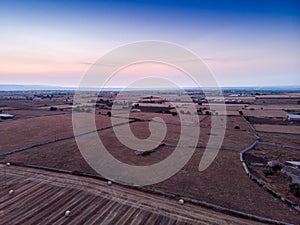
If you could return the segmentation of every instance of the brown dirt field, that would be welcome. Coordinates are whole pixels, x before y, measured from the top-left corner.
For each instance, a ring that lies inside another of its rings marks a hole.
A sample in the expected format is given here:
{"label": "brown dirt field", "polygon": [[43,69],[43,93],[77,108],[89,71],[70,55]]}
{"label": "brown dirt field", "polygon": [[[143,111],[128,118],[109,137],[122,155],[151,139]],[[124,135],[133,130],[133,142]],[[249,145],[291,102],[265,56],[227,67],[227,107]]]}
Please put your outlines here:
{"label": "brown dirt field", "polygon": [[250,125],[245,119],[240,116],[228,116],[227,119],[227,126],[226,124],[227,129],[231,130],[235,130],[234,129],[235,126],[239,126],[241,131],[251,131],[252,129]]}
{"label": "brown dirt field", "polygon": [[226,113],[227,116],[239,116],[240,115],[238,111],[233,111],[227,110]]}
{"label": "brown dirt field", "polygon": [[285,105],[289,104],[293,105],[297,105],[297,103],[300,99],[300,97],[299,96],[295,97],[290,97],[286,95],[287,96],[281,96],[283,97],[277,96],[272,96],[270,97],[262,96],[258,98],[258,96],[254,103],[254,104],[261,105],[281,105],[279,104]]}
{"label": "brown dirt field", "polygon": [[275,110],[269,110],[265,109],[261,110],[261,109],[250,110],[250,108],[254,108],[251,106],[253,105],[249,106],[247,110],[243,110],[242,109],[244,116],[248,116],[262,118],[278,117],[285,119],[287,118],[287,114],[289,114],[283,110],[279,109]]}
{"label": "brown dirt field", "polygon": [[272,117],[274,118],[269,117],[271,118],[261,117],[248,117],[249,122],[252,124],[263,124],[280,125],[288,125],[289,123],[288,121],[282,118],[276,118]]}
{"label": "brown dirt field", "polygon": [[[42,116],[54,115],[70,113],[70,111],[63,111],[57,110],[59,111],[41,110],[32,109],[29,109],[25,110],[13,110],[5,111],[5,112],[10,114],[15,115],[14,119],[29,118],[33,117]],[[48,108],[50,108],[49,106]]]}
{"label": "brown dirt field", "polygon": [[[252,130],[248,122],[241,117],[231,116],[233,117],[227,117],[227,126],[224,141],[222,145],[224,147],[232,148],[241,150],[253,143],[256,139],[252,133],[248,133]],[[166,124],[168,129],[166,138],[164,139],[164,143],[171,144],[177,144],[180,134],[180,127],[178,122],[178,125],[174,125],[177,121],[179,117],[174,117],[169,115],[165,117],[165,120],[168,116],[167,122],[172,124]],[[208,117],[201,122],[200,123],[200,134],[198,144],[202,146],[207,144],[208,139],[211,132],[210,125],[210,117]],[[137,137],[142,138],[147,138],[150,134],[148,127],[148,122],[136,122],[130,124],[131,130]],[[113,138],[115,137],[111,130],[100,132],[101,136]],[[233,129],[236,126],[240,126],[240,130]],[[169,119],[173,119],[172,123],[171,123]],[[151,117],[143,117],[149,119]],[[160,116],[160,113],[155,115]],[[243,142],[240,141],[242,138]],[[204,116],[201,117],[204,118]]]}
{"label": "brown dirt field", "polygon": [[262,108],[265,110],[298,110],[300,109],[300,105],[291,104],[289,105],[279,104],[281,105],[256,105],[252,104],[254,105],[250,105],[246,108],[248,109],[253,108],[256,110],[260,110]]}
{"label": "brown dirt field", "polygon": [[232,131],[226,131],[225,137],[223,142],[222,146],[225,147],[242,150],[244,149],[250,145],[256,140],[255,136],[251,133],[243,131],[234,130]]}
{"label": "brown dirt field", "polygon": [[267,169],[267,167],[251,167],[250,165],[250,169],[253,171],[255,171],[258,176],[263,182],[278,193],[290,200],[299,205],[300,203],[300,199],[296,197],[290,192],[289,185],[291,182],[291,178],[288,176],[280,172],[275,172],[275,174],[271,176],[265,176],[263,172],[263,170]]}
{"label": "brown dirt field", "polygon": [[254,124],[253,126],[257,131],[270,132],[285,133],[300,134],[300,126],[296,126],[278,125],[260,124]]}
{"label": "brown dirt field", "polygon": [[77,170],[82,171],[89,173],[95,174],[95,171],[86,163],[81,154],[76,144],[75,139],[71,139],[63,141],[54,143],[43,146],[38,147],[25,151],[18,153],[13,154],[4,158],[8,161],[14,162],[23,163],[27,165],[36,165],[48,167],[73,171]]}
{"label": "brown dirt field", "polygon": [[[50,105],[53,107],[55,107],[59,109],[72,109],[73,107],[77,107],[72,105],[66,104],[62,104],[60,105]],[[38,108],[44,110],[49,110],[50,106],[43,106],[43,107]]]}
{"label": "brown dirt field", "polygon": [[[296,221],[300,214],[290,208],[278,199],[273,197],[252,181],[246,175],[239,160],[239,155],[237,152],[225,151],[221,151],[210,167],[202,173],[198,172],[198,167],[203,151],[199,149],[197,149],[188,164],[176,175],[161,183],[151,186],[152,188],[167,191],[221,205],[230,208],[240,210],[245,212],[291,223]],[[30,164],[70,170],[76,170],[96,174],[86,163],[77,148],[74,139],[69,140],[55,143],[7,156],[6,160],[13,162],[22,162],[26,164]],[[159,158],[166,152],[164,147],[152,155]],[[134,160],[123,154],[127,161]],[[152,156],[150,156],[145,158],[150,161]],[[134,156],[139,159],[143,156]]]}
{"label": "brown dirt field", "polygon": [[266,145],[258,144],[260,145],[255,146],[252,150],[248,152],[249,154],[254,155],[260,158],[262,158],[266,161],[276,160],[281,162],[283,163],[286,161],[295,161],[300,160],[300,150],[297,150],[289,148],[283,148],[278,146],[274,146]]}
{"label": "brown dirt field", "polygon": [[300,99],[300,94],[298,93],[285,93],[281,94],[274,94],[260,95],[256,95],[256,97],[257,99],[266,98],[276,99],[281,98],[297,98],[299,97]]}
{"label": "brown dirt field", "polygon": [[[3,152],[44,141],[55,139],[71,135],[73,135],[72,121],[71,114],[66,114],[62,115],[44,116],[34,118],[6,121],[0,124],[1,146],[0,150]],[[228,117],[226,136],[231,138],[225,139],[224,146],[241,149],[245,147],[253,141],[254,141],[252,135],[247,133],[251,128],[247,122],[240,117]],[[179,118],[168,114],[158,114],[138,113],[133,116],[142,119],[151,119],[154,117],[160,117],[166,120],[168,124],[168,135],[166,139],[166,143],[176,143],[180,134],[180,126],[175,124],[179,124]],[[136,136],[143,138],[149,137],[148,122],[131,123],[131,128]],[[209,117],[201,122],[201,131],[199,145],[206,145],[210,131],[210,119]],[[110,118],[106,116],[96,115],[97,126],[98,128],[103,127],[110,126],[111,124]],[[236,138],[237,134],[243,136],[247,142],[241,142]],[[235,125],[241,126],[241,130],[234,130]],[[90,115],[86,113],[79,113],[84,117]],[[83,131],[87,131],[91,130],[88,126]],[[204,118],[206,116],[200,116],[200,120]]]}
{"label": "brown dirt field", "polygon": [[[67,136],[73,135],[72,118],[72,114],[68,114],[49,116],[44,116],[32,118],[7,121],[0,123],[0,140],[1,144],[0,151],[1,152],[7,151],[26,146],[40,142],[60,138]],[[102,128],[111,125],[111,119],[107,116],[96,115],[97,128]],[[87,113],[78,113],[83,118],[92,115]],[[83,131],[89,131],[92,129],[89,126],[83,127]]]}
{"label": "brown dirt field", "polygon": [[[134,189],[115,184],[108,186],[106,181],[86,177],[35,169],[16,166],[12,166],[6,169],[9,177],[8,185],[10,189],[15,190],[13,197],[7,195],[7,188],[0,189],[0,197],[1,201],[0,210],[1,215],[0,220],[0,224],[21,224],[25,225],[36,224],[70,224],[74,225],[89,224],[134,224],[138,225],[147,224],[180,224],[191,225],[216,224],[220,225],[233,224],[239,225],[250,224],[262,224],[262,223],[229,215],[197,205],[186,202],[184,205],[178,205],[177,199],[171,199]],[[68,209],[72,213],[67,218],[64,213]]]}
{"label": "brown dirt field", "polygon": [[226,151],[222,151],[218,155],[214,162],[208,169],[201,173],[198,172],[198,165],[201,156],[201,152],[197,152],[186,166],[177,174],[171,178],[155,186],[166,191],[171,190],[174,192],[193,197],[206,201],[215,203],[227,207],[258,215],[274,218],[288,222],[295,222],[300,214],[290,208],[278,199],[274,198],[246,176],[239,160],[239,156],[237,153]]}
{"label": "brown dirt field", "polygon": [[262,141],[275,143],[283,145],[287,145],[296,147],[300,147],[300,136],[297,134],[291,134],[271,133],[259,133],[259,135]]}
{"label": "brown dirt field", "polygon": [[2,98],[0,106],[3,107],[8,107],[18,109],[29,109],[41,107],[45,106],[49,106],[57,104],[64,104],[64,102],[65,98],[54,98],[51,100],[47,99],[37,100],[3,100]]}
{"label": "brown dirt field", "polygon": [[242,100],[246,102],[254,102],[255,101],[256,97],[246,96],[240,96],[236,97],[232,96],[226,96],[225,99],[229,99]]}

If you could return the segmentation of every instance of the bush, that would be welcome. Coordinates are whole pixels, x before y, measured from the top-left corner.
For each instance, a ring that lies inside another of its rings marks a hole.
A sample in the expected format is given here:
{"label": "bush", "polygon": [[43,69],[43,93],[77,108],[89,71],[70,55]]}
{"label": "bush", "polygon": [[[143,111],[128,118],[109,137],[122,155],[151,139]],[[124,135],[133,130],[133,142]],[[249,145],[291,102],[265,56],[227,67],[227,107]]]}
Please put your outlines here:
{"label": "bush", "polygon": [[242,117],[243,114],[243,111],[239,111],[239,113]]}
{"label": "bush", "polygon": [[51,106],[50,109],[50,111],[57,111],[59,109],[56,107]]}
{"label": "bush", "polygon": [[274,174],[273,170],[267,169],[265,170],[263,170],[263,173],[266,175],[264,176],[269,176],[274,175]]}
{"label": "bush", "polygon": [[241,128],[239,126],[235,126],[234,129],[239,130]]}
{"label": "bush", "polygon": [[205,111],[205,115],[210,115],[210,112],[209,111]]}
{"label": "bush", "polygon": [[81,175],[81,172],[80,172],[76,170],[75,170],[71,172],[73,174],[71,175],[76,175],[77,176]]}
{"label": "bush", "polygon": [[276,165],[272,167],[272,170],[275,171],[279,171],[283,168],[279,165]]}
{"label": "bush", "polygon": [[173,117],[174,116],[177,116],[179,114],[176,112],[172,112]]}
{"label": "bush", "polygon": [[293,194],[295,195],[293,196],[300,197],[300,184],[296,183],[292,183],[288,186],[290,187],[290,192]]}
{"label": "bush", "polygon": [[108,111],[107,114],[110,118],[112,115],[110,111]]}

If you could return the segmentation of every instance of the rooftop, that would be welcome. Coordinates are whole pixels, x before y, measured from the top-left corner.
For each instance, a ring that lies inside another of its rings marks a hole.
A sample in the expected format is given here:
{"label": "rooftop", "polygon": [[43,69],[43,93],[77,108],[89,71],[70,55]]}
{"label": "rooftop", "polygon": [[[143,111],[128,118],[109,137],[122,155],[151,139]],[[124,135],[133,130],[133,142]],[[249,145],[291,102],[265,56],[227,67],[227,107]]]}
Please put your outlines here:
{"label": "rooftop", "polygon": [[14,117],[14,115],[8,114],[0,114],[0,118],[10,118]]}

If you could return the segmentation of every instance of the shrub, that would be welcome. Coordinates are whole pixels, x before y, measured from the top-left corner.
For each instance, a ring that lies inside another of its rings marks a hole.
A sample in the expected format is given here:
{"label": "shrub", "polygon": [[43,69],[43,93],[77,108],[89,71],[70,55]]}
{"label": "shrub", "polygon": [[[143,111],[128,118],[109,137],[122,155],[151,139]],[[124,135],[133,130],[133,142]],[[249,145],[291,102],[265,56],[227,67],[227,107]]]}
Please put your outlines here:
{"label": "shrub", "polygon": [[243,111],[239,111],[239,113],[242,117],[243,114]]}
{"label": "shrub", "polygon": [[276,165],[272,167],[272,170],[275,171],[279,171],[283,168],[279,165]]}
{"label": "shrub", "polygon": [[111,111],[108,111],[107,114],[110,118],[112,116]]}
{"label": "shrub", "polygon": [[50,111],[55,111],[59,109],[56,107],[51,106],[50,109]]}
{"label": "shrub", "polygon": [[263,170],[263,173],[266,175],[264,176],[269,176],[274,175],[274,174],[273,170],[267,169],[265,170]]}
{"label": "shrub", "polygon": [[78,170],[74,170],[70,173],[72,173],[72,175],[76,175],[77,176],[81,175],[81,172],[77,171]]}
{"label": "shrub", "polygon": [[241,128],[239,126],[235,126],[234,129],[239,130]]}
{"label": "shrub", "polygon": [[292,183],[288,186],[290,187],[290,192],[296,196],[296,197],[300,197],[300,184],[296,183]]}
{"label": "shrub", "polygon": [[173,117],[174,116],[177,116],[179,114],[176,112],[172,112]]}

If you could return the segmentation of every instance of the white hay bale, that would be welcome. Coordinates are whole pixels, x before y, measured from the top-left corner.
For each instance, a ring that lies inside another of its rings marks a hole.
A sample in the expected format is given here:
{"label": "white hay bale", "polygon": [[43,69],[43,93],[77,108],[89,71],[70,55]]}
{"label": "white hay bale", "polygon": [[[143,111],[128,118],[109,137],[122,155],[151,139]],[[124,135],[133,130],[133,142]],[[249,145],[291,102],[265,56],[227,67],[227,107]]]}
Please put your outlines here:
{"label": "white hay bale", "polygon": [[182,199],[180,199],[179,202],[180,205],[183,205],[184,204],[184,200]]}
{"label": "white hay bale", "polygon": [[65,216],[68,217],[70,215],[71,211],[70,210],[66,210],[65,212]]}
{"label": "white hay bale", "polygon": [[8,193],[10,194],[8,195],[12,195],[14,192],[14,191],[12,188],[11,191],[10,189]]}
{"label": "white hay bale", "polygon": [[110,187],[112,185],[112,181],[109,181],[107,182]]}

